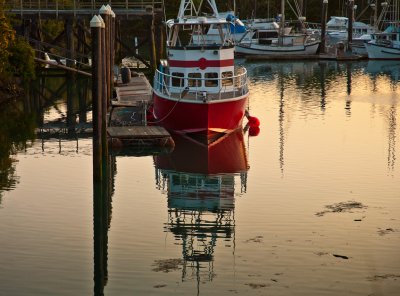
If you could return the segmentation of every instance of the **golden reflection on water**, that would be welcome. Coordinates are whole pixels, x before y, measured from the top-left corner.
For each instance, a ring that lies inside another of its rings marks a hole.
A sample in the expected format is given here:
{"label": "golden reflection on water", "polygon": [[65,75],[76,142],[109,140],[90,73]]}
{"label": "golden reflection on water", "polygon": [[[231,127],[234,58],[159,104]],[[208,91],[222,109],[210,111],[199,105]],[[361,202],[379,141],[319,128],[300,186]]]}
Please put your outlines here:
{"label": "golden reflection on water", "polygon": [[[244,133],[206,165],[201,149],[185,148],[186,157],[170,155],[139,157],[123,153],[109,156],[109,176],[104,181],[108,187],[99,198],[92,180],[91,139],[58,140],[50,139],[39,140],[18,152],[12,176],[20,181],[11,188],[3,188],[0,212],[0,237],[5,238],[0,255],[0,289],[10,295],[77,295],[81,294],[132,295],[232,295],[397,295],[400,288],[400,255],[398,248],[400,241],[400,173],[396,155],[399,113],[398,69],[387,63],[349,63],[321,62],[265,63],[245,64],[250,74],[250,114],[261,119],[261,132],[256,138]],[[68,108],[63,105],[49,108],[45,120],[57,119],[56,112],[66,115]],[[217,160],[224,160],[224,170],[216,170]]]}

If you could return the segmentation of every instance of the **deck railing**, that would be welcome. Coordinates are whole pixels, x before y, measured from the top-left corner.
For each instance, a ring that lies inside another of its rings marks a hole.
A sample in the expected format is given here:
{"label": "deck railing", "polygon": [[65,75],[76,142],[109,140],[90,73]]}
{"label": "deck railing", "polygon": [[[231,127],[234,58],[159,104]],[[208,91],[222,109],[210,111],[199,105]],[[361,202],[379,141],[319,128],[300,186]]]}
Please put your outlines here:
{"label": "deck railing", "polygon": [[[233,98],[242,96],[248,93],[248,86],[247,71],[244,67],[240,67],[235,71],[235,75],[230,77],[210,78],[198,78],[175,76],[161,72],[157,69],[154,78],[154,89],[158,92],[169,98],[176,100],[182,100],[180,99],[199,101],[209,101]],[[180,81],[179,86],[172,86],[172,80]],[[210,83],[216,87],[205,87],[206,83]]]}
{"label": "deck railing", "polygon": [[141,10],[145,11],[151,9],[162,9],[162,1],[158,0],[150,1],[152,0],[110,0],[106,1],[94,0],[6,0],[5,5],[13,11],[23,13],[24,11],[41,10],[53,10],[57,11],[62,10],[70,10],[74,11],[85,10],[97,10],[104,4],[109,4],[113,9],[123,10],[121,9],[130,10]]}

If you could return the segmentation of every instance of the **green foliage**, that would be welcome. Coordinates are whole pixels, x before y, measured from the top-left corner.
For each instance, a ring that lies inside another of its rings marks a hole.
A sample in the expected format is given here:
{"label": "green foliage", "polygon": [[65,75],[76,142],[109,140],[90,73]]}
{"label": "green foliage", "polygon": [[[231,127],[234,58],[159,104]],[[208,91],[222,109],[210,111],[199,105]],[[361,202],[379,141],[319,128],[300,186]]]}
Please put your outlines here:
{"label": "green foliage", "polygon": [[10,44],[15,38],[15,32],[12,28],[9,21],[6,17],[1,3],[0,4],[0,74],[1,74],[6,71],[8,65],[9,49]]}
{"label": "green foliage", "polygon": [[64,29],[64,26],[62,21],[56,20],[43,20],[42,23],[42,30],[47,33],[46,34],[48,38],[53,39],[57,37]]}
{"label": "green foliage", "polygon": [[29,45],[24,39],[16,37],[16,34],[12,27],[10,19],[4,14],[4,7],[0,1],[0,78],[3,80],[16,76],[20,77],[26,80],[31,79],[35,77],[34,60],[34,56],[33,51]]}
{"label": "green foliage", "polygon": [[22,38],[16,38],[9,47],[9,52],[10,52],[8,60],[9,64],[9,73],[11,73],[15,76],[21,77],[24,81],[34,79],[35,77],[35,71],[34,54],[33,50],[27,42]]}

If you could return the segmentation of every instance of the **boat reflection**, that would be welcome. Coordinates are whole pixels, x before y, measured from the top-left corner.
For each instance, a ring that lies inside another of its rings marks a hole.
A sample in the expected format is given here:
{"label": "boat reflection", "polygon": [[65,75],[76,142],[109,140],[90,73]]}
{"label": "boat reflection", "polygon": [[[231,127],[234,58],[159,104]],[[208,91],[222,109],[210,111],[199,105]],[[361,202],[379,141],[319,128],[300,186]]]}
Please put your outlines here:
{"label": "boat reflection", "polygon": [[[200,286],[205,280],[211,281],[215,275],[213,271],[215,249],[217,245],[217,240],[223,240],[225,247],[234,248],[235,234],[235,223],[234,212],[235,196],[239,196],[246,192],[246,183],[248,163],[242,130],[225,136],[208,145],[200,143],[192,138],[187,138],[180,136],[174,136],[175,148],[171,154],[155,156],[154,160],[156,169],[156,185],[168,197],[168,220],[164,226],[164,232],[171,232],[182,247],[183,266],[182,273],[182,281],[193,280],[197,281],[198,294]],[[239,178],[240,184],[236,183]]]}
{"label": "boat reflection", "polygon": [[384,75],[389,76],[391,80],[395,82],[400,81],[400,61],[386,60],[369,60],[366,68],[365,69],[366,72],[374,78],[380,75]]}

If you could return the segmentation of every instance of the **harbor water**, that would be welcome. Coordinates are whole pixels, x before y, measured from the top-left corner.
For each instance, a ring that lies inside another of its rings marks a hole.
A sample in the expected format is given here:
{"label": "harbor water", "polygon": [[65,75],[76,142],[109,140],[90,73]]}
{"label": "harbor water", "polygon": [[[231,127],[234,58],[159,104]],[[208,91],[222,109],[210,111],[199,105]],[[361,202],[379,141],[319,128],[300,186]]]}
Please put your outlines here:
{"label": "harbor water", "polygon": [[[86,78],[41,77],[29,87],[26,97],[9,104],[2,111],[0,202],[0,295],[210,295],[398,295],[400,288],[400,165],[395,152],[399,149],[400,93],[400,63],[393,61],[338,62],[334,61],[250,62],[239,60],[248,70],[250,82],[249,112],[261,120],[260,131],[245,129],[221,139],[208,148],[177,137],[175,151],[110,151],[106,198],[99,200],[93,183],[92,138],[86,127],[91,120],[90,88]],[[60,126],[66,123],[81,127],[77,135]],[[35,136],[34,130],[41,126],[47,127]]]}

